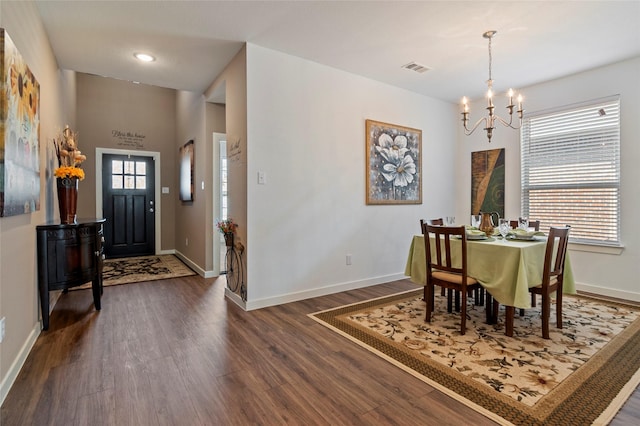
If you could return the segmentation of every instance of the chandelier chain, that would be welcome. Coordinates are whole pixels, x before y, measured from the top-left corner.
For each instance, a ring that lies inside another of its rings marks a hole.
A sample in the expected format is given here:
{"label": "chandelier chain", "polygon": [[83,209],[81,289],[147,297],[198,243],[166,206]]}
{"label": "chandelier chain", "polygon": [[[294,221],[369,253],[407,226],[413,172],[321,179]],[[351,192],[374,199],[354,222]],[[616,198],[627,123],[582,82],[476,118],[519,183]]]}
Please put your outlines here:
{"label": "chandelier chain", "polygon": [[492,37],[489,37],[488,49],[489,57],[489,82],[492,82],[492,48],[491,50]]}

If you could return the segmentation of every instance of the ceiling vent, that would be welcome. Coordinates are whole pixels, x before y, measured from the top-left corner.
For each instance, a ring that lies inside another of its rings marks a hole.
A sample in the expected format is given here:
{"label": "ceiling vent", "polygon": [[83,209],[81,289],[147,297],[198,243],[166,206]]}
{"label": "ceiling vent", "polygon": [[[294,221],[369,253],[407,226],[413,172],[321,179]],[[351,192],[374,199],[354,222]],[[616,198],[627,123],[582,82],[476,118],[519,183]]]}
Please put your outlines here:
{"label": "ceiling vent", "polygon": [[402,66],[402,68],[414,71],[419,73],[423,73],[429,70],[430,70],[430,68],[415,62],[412,62]]}

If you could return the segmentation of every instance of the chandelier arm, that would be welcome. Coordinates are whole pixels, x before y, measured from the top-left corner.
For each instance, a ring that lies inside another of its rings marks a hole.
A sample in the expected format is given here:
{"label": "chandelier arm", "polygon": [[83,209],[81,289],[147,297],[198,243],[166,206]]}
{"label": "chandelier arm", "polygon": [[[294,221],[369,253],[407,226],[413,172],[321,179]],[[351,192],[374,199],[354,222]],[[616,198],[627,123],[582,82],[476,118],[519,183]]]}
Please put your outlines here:
{"label": "chandelier arm", "polygon": [[485,117],[478,119],[478,120],[471,129],[468,129],[467,125],[465,120],[463,120],[465,133],[467,136],[471,135],[478,127],[482,122],[488,123],[487,122],[487,118]]}
{"label": "chandelier arm", "polygon": [[508,122],[499,116],[494,116],[503,126],[511,128],[516,130],[520,128],[522,123],[520,119],[520,123],[516,125],[512,124],[513,118],[512,114],[511,116],[510,114],[510,119]]}

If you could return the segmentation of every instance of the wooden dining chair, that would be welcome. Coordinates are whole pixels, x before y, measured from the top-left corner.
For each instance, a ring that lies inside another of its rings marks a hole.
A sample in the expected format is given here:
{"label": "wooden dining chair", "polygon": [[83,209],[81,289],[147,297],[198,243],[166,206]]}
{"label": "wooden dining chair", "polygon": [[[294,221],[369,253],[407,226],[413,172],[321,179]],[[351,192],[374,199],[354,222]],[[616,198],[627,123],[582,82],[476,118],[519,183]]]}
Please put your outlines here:
{"label": "wooden dining chair", "polygon": [[426,220],[422,219],[420,221],[421,228],[423,224],[426,223],[430,225],[437,225],[441,226],[444,225],[444,221],[443,218],[437,218],[435,219]]}
{"label": "wooden dining chair", "polygon": [[[528,225],[529,228],[534,228],[535,231],[540,231],[540,221],[538,220],[529,220]],[[510,220],[510,227],[513,229],[517,229],[519,225],[519,220]]]}
{"label": "wooden dining chair", "polygon": [[[480,287],[479,282],[467,274],[467,242],[465,226],[456,227],[436,226],[423,223],[422,228],[425,243],[426,263],[426,284],[424,288],[424,297],[426,304],[426,322],[431,322],[431,318],[434,307],[434,285],[459,292],[462,300],[460,305],[461,323],[461,334],[465,335],[466,327],[466,315],[468,292]],[[460,265],[454,266],[452,260],[452,244],[461,244]],[[431,247],[431,238],[432,234],[434,248]],[[453,238],[460,238],[455,242]]]}
{"label": "wooden dining chair", "polygon": [[[556,292],[556,327],[562,330],[562,304],[564,269],[570,228],[569,226],[560,228],[551,226],[547,241],[543,269],[542,282],[537,286],[528,288],[534,299],[537,294],[542,295],[542,337],[549,340],[549,325],[551,301],[551,293]],[[506,333],[509,337],[513,335],[513,326],[515,307],[506,307],[505,321]]]}

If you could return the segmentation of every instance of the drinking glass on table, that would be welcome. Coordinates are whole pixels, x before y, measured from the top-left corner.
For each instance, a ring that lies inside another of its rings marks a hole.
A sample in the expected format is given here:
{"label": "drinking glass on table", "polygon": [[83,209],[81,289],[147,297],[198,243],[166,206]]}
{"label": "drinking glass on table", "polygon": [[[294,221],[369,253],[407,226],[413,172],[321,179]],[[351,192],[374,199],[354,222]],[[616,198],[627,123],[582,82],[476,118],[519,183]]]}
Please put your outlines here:
{"label": "drinking glass on table", "polygon": [[500,218],[502,219],[499,219],[499,223],[498,230],[504,240],[511,230],[510,224],[509,220]]}
{"label": "drinking glass on table", "polygon": [[471,215],[471,226],[477,229],[479,228],[481,221],[481,215]]}
{"label": "drinking glass on table", "polygon": [[527,217],[520,217],[519,219],[519,223],[518,228],[523,230],[527,231],[529,226],[529,222]]}
{"label": "drinking glass on table", "polygon": [[445,225],[448,226],[454,226],[455,224],[455,217],[451,216],[447,216],[446,218],[445,216]]}

